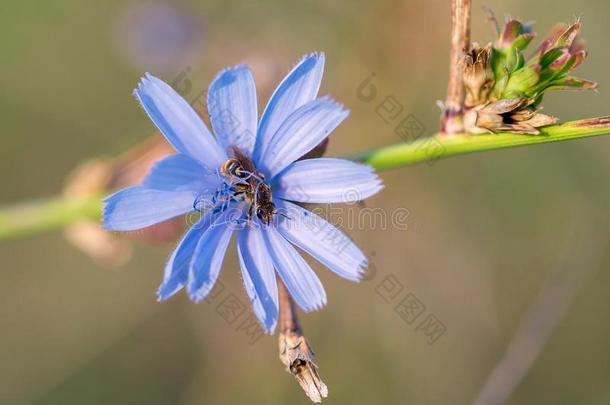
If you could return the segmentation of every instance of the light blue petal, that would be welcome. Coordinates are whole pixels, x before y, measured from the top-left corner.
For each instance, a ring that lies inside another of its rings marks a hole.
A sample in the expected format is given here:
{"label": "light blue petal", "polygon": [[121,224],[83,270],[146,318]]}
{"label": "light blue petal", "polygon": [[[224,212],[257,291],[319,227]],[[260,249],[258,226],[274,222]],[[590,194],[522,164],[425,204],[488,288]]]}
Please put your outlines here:
{"label": "light blue petal", "polygon": [[362,277],[364,269],[367,265],[366,255],[342,232],[324,219],[297,205],[285,201],[278,204],[278,211],[284,215],[278,216],[278,230],[287,240],[305,251],[325,266],[340,276],[352,281],[359,281]]}
{"label": "light blue petal", "polygon": [[365,199],[379,192],[383,187],[381,179],[375,174],[374,169],[369,166],[352,162],[344,159],[318,158],[294,162],[279,174],[275,179],[272,187],[274,197],[300,202],[317,203],[350,203]]}
{"label": "light blue petal", "polygon": [[188,280],[190,263],[198,242],[213,220],[212,215],[207,215],[200,220],[188,230],[170,257],[165,267],[164,277],[161,285],[157,293],[159,301],[166,300],[185,286]]}
{"label": "light blue petal", "polygon": [[234,229],[231,215],[234,214],[231,209],[225,211],[215,215],[214,221],[203,234],[196,247],[190,264],[189,275],[187,290],[190,297],[194,302],[199,302],[207,296],[213,288],[218,278],[230,239]]}
{"label": "light blue petal", "polygon": [[281,125],[293,112],[303,105],[315,99],[318,93],[323,74],[325,57],[323,53],[313,53],[302,58],[302,59],[283,80],[273,93],[261,117],[260,124],[256,140],[256,145],[253,156],[254,162],[258,163],[268,143]]}
{"label": "light blue petal", "polygon": [[184,154],[175,154],[167,157],[154,164],[151,170],[141,184],[146,188],[169,191],[192,190],[204,194],[211,194],[217,189],[221,182],[221,179],[217,173],[205,168],[200,162]]}
{"label": "light blue petal", "polygon": [[326,303],[326,294],[321,282],[315,273],[291,244],[273,227],[267,227],[263,229],[268,251],[270,254],[274,265],[280,277],[294,301],[306,312],[321,309]]}
{"label": "light blue petal", "polygon": [[179,152],[187,155],[201,162],[210,169],[218,168],[227,159],[226,154],[209,131],[201,119],[193,109],[180,95],[164,82],[147,73],[139,85],[133,92],[151,119],[163,134],[171,145]]}
{"label": "light blue petal", "polygon": [[269,143],[259,163],[259,167],[271,178],[280,172],[288,165],[304,155],[320,143],[349,115],[349,111],[345,110],[342,105],[335,102],[331,98],[324,97],[312,101],[301,107],[292,114],[288,118],[280,127]]}
{"label": "light blue petal", "polygon": [[120,231],[128,231],[141,229],[183,214],[193,210],[193,204],[197,194],[191,190],[177,191],[154,190],[139,186],[134,186],[122,190],[106,198],[103,216],[104,227],[109,230]]}
{"label": "light blue petal", "polygon": [[210,85],[207,102],[211,122],[214,132],[225,148],[234,145],[251,155],[256,136],[258,115],[255,83],[249,68],[244,64],[221,71]]}
{"label": "light blue petal", "polygon": [[246,290],[250,298],[255,313],[266,333],[273,333],[278,319],[278,292],[275,273],[271,259],[267,250],[261,229],[258,227],[248,227],[237,232],[237,245],[241,271]]}

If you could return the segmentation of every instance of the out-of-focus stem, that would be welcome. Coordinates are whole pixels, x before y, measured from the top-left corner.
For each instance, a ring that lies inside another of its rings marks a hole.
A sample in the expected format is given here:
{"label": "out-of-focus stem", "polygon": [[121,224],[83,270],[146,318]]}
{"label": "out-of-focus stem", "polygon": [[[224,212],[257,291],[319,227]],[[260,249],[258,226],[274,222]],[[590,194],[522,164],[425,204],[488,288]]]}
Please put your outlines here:
{"label": "out-of-focus stem", "polygon": [[102,207],[101,196],[96,195],[81,198],[69,197],[62,197],[29,202],[3,208],[0,208],[0,240],[15,237],[27,236],[62,227],[76,222],[83,219],[99,219]]}
{"label": "out-of-focus stem", "polygon": [[475,401],[474,405],[500,405],[506,403],[521,381],[527,374],[550,339],[554,329],[568,310],[573,299],[579,292],[586,279],[595,271],[602,268],[606,235],[601,231],[594,231],[597,218],[587,218],[587,213],[578,212],[570,217],[573,222],[571,231],[566,233],[564,248],[558,250],[566,253],[553,268],[541,288],[537,296],[525,313],[504,354],[488,376]]}
{"label": "out-of-focus stem", "polygon": [[464,90],[462,80],[462,60],[469,47],[470,37],[470,18],[471,0],[451,0],[452,25],[449,76],[447,94],[442,114],[441,123],[441,133],[446,134],[463,133],[462,116],[463,112]]}
{"label": "out-of-focus stem", "polygon": [[321,379],[318,373],[318,366],[313,362],[314,354],[302,331],[298,318],[295,304],[282,281],[278,277],[279,301],[279,355],[280,359],[285,366],[288,372],[292,374],[310,399],[316,403],[320,403],[322,399],[327,397],[328,391],[327,387]]}

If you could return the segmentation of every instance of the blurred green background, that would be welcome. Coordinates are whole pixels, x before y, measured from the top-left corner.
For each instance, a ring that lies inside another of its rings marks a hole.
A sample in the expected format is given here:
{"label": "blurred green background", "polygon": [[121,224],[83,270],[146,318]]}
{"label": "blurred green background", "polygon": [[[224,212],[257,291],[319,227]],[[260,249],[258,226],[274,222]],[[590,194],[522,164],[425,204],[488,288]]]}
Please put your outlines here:
{"label": "blurred green background", "polygon": [[[328,308],[302,318],[330,392],[327,404],[472,404],[546,281],[567,270],[575,295],[537,359],[509,397],[509,404],[610,404],[610,265],[609,204],[610,138],[602,138],[471,155],[381,173],[387,189],[365,203],[371,207],[408,209],[408,229],[355,229],[348,232],[372,258],[374,270],[367,281],[354,285],[322,269],[318,272],[329,293]],[[434,101],[444,98],[449,46],[449,1],[221,1],[145,2],[56,0],[51,2],[3,0],[0,16],[0,118],[3,128],[0,140],[0,205],[59,193],[71,168],[91,157],[115,155],[148,138],[155,130],[130,93],[145,70],[170,81],[186,69],[195,88],[205,90],[218,69],[247,62],[255,73],[262,105],[278,82],[302,54],[321,49],[328,54],[321,94],[330,94],[353,110],[350,118],[332,135],[329,155],[340,155],[402,141],[376,113],[377,104],[392,94],[431,134],[437,130],[439,111]],[[182,293],[160,305],[155,295],[164,262],[174,244],[136,244],[133,260],[117,268],[102,267],[67,242],[60,232],[0,243],[0,404],[260,404],[310,403],[277,359],[276,337],[264,336],[253,345],[235,321],[231,325],[216,312],[216,303],[194,305]],[[600,82],[599,93],[552,93],[545,98],[545,111],[566,120],[610,114],[609,2],[600,0],[577,2],[565,0],[494,1],[473,4],[473,38],[485,43],[493,38],[481,6],[491,6],[501,19],[507,13],[532,21],[541,36],[555,23],[582,16],[590,57],[576,74]],[[446,332],[431,346],[416,323],[406,324],[393,308],[410,291],[427,307],[446,327]],[[235,254],[231,250],[220,278],[227,290],[246,303]],[[388,303],[379,295],[379,285],[391,274],[405,287],[398,299]],[[378,95],[371,103],[357,97],[357,86],[373,73]],[[519,355],[527,360],[534,355],[527,350]]]}

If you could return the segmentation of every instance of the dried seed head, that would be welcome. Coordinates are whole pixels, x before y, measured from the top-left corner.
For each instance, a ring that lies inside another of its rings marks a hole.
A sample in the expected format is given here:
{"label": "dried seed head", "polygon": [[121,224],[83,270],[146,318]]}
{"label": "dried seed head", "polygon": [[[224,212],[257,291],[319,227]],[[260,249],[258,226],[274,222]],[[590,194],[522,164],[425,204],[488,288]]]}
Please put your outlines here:
{"label": "dried seed head", "polygon": [[315,403],[319,403],[328,396],[328,388],[321,379],[318,372],[318,366],[313,362],[314,354],[309,344],[304,336],[297,332],[281,332],[279,340],[280,360],[286,365],[287,371],[294,376],[308,397]]}
{"label": "dried seed head", "polygon": [[468,131],[472,133],[481,133],[512,132],[526,134],[540,134],[538,128],[556,123],[558,119],[541,113],[531,106],[533,100],[523,99],[515,99],[511,100],[503,100],[489,104],[470,111],[467,120]]}
{"label": "dried seed head", "polygon": [[492,48],[490,44],[483,48],[479,47],[478,44],[474,43],[471,50],[466,55],[464,61],[463,80],[465,88],[465,107],[468,108],[485,103],[494,84],[494,77],[490,62]]}

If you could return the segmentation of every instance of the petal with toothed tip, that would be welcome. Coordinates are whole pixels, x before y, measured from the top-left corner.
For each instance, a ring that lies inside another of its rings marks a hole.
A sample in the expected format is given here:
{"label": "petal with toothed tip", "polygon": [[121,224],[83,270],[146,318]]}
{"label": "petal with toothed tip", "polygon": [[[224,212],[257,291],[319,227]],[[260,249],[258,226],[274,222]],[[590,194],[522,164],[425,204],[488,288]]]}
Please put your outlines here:
{"label": "petal with toothed tip", "polygon": [[354,242],[335,226],[319,216],[295,204],[285,201],[277,203],[278,210],[282,215],[278,217],[278,230],[286,239],[306,252],[322,264],[340,276],[351,281],[359,281],[362,277],[367,261],[366,257]]}
{"label": "petal with toothed tip", "polygon": [[324,53],[313,53],[303,57],[301,61],[289,72],[273,93],[261,117],[256,140],[256,144],[253,154],[253,158],[256,164],[263,155],[268,143],[285,120],[300,107],[316,98],[320,87],[324,69],[325,57]]}
{"label": "petal with toothed tip", "polygon": [[214,220],[213,215],[206,215],[191,227],[186,233],[170,257],[166,265],[163,280],[159,288],[157,293],[159,301],[166,300],[184,287],[188,281],[189,269],[190,263],[197,245],[202,236]]}
{"label": "petal with toothed tip", "polygon": [[204,123],[190,105],[173,89],[163,81],[147,73],[139,85],[133,92],[151,119],[170,143],[178,152],[183,153],[201,162],[207,167],[211,169],[218,167],[227,159],[226,154],[209,131]]}
{"label": "petal with toothed tip", "polygon": [[261,228],[254,226],[237,231],[237,245],[241,271],[245,286],[253,306],[254,312],[266,333],[273,333],[278,319],[278,292],[276,280],[276,275],[268,252],[265,243]]}

